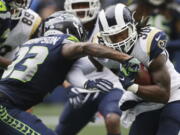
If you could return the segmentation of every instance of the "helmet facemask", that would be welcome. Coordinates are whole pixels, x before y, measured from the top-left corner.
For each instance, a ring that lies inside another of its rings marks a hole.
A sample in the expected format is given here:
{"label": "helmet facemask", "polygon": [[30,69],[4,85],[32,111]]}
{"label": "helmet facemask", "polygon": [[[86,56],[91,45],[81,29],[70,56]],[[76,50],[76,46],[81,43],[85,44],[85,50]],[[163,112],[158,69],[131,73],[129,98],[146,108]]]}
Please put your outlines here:
{"label": "helmet facemask", "polygon": [[10,7],[11,13],[11,19],[16,20],[20,19],[22,10],[25,9],[29,8],[31,1],[32,0],[9,0],[9,4],[11,8]]}
{"label": "helmet facemask", "polygon": [[[107,31],[101,31],[100,33],[100,37],[102,37],[102,41],[103,39],[105,45],[121,52],[123,52],[128,53],[134,45],[137,39],[137,34],[136,30],[135,25],[131,24],[133,23],[129,23],[123,27],[118,26],[118,25],[110,27],[109,28]],[[117,39],[115,42],[115,38],[116,40],[118,36],[119,37],[123,36],[124,34],[123,40],[122,38],[118,41]]]}
{"label": "helmet facemask", "polygon": [[98,13],[100,9],[100,4],[99,0],[66,0],[64,6],[65,10],[71,12],[79,17],[82,23],[86,23],[96,18]]}
{"label": "helmet facemask", "polygon": [[11,20],[19,20],[21,18],[22,10],[21,8],[16,8],[18,9],[11,9]]}
{"label": "helmet facemask", "polygon": [[8,0],[9,4],[11,7],[12,8],[14,9],[19,8],[25,9],[29,8],[30,4],[31,4],[31,0]]}
{"label": "helmet facemask", "polygon": [[99,14],[99,18],[98,22],[100,31],[100,37],[106,46],[110,47],[121,52],[127,53],[129,54],[136,42],[138,36],[136,28],[136,23],[133,16],[134,14],[134,13],[132,14],[130,10],[123,4],[116,4],[118,5],[111,6],[104,11],[103,9]]}

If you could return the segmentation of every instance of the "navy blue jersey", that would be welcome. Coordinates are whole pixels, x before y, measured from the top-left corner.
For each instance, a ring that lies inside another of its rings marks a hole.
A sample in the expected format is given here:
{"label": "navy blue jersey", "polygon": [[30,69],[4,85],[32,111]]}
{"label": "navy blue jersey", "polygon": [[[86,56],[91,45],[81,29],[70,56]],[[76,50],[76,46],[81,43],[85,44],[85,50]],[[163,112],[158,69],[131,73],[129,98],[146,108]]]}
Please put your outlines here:
{"label": "navy blue jersey", "polygon": [[69,60],[62,56],[61,51],[63,45],[67,43],[71,43],[74,37],[66,35],[58,35],[52,36],[43,37],[31,40],[22,45],[19,50],[16,58],[11,65],[9,65],[7,69],[4,73],[0,82],[0,90],[10,97],[13,102],[19,107],[23,109],[26,109],[42,101],[43,97],[48,93],[52,91],[55,87],[59,85],[63,82],[65,78],[67,73],[75,60]]}

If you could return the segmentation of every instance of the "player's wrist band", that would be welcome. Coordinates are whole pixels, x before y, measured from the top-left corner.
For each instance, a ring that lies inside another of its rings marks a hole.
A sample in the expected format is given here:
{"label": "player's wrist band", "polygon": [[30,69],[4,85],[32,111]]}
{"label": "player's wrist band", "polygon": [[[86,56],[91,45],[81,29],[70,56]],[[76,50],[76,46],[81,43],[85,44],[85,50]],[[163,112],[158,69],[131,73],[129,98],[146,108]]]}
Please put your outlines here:
{"label": "player's wrist band", "polygon": [[137,93],[138,91],[139,85],[138,84],[134,84],[130,86],[129,86],[127,90],[133,92],[133,93]]}

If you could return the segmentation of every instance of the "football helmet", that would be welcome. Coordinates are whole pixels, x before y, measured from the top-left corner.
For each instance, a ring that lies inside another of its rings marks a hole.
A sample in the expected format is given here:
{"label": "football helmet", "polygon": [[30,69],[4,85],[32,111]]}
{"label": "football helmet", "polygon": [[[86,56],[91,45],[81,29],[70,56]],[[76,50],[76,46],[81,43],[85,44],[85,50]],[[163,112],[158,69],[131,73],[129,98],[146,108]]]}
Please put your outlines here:
{"label": "football helmet", "polygon": [[19,8],[25,8],[23,9],[28,8],[29,8],[30,4],[31,4],[32,0],[7,0],[7,1],[11,8],[16,8],[14,9]]}
{"label": "football helmet", "polygon": [[78,17],[77,17],[71,13],[64,11],[60,11],[56,12],[51,15],[46,19],[44,21],[42,24],[42,31],[41,35],[47,35],[47,33],[51,34],[52,35],[62,33],[66,34],[70,34],[74,36],[80,40],[80,41],[84,41],[86,38],[86,32],[81,22]]}
{"label": "football helmet", "polygon": [[96,18],[100,9],[101,5],[99,0],[65,0],[64,7],[65,10],[71,12],[79,17],[83,24],[84,23],[88,22]]}
{"label": "football helmet", "polygon": [[100,31],[100,37],[104,44],[105,45],[119,51],[126,53],[128,53],[134,45],[136,43],[138,35],[137,33],[135,19],[134,21],[133,15],[127,7],[123,4],[116,4],[118,5],[111,6],[104,11],[103,9],[99,14],[98,19],[98,23]]}

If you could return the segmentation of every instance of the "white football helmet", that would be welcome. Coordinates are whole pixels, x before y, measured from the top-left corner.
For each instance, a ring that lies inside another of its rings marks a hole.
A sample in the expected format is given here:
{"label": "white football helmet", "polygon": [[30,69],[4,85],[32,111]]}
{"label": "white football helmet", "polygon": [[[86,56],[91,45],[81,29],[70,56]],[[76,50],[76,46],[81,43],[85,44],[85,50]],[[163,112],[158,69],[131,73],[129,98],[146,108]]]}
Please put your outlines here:
{"label": "white football helmet", "polygon": [[9,0],[9,4],[11,8],[11,19],[14,20],[19,20],[21,17],[21,13],[23,9],[28,9],[32,1],[33,0]]}
{"label": "white football helmet", "polygon": [[[133,17],[133,15],[127,7],[123,4],[116,4],[118,5],[111,6],[104,11],[103,9],[99,14],[98,18],[98,22],[100,31],[100,37],[103,42],[105,45],[114,49],[125,53],[129,53],[129,52],[136,42],[137,40],[138,35],[137,33],[135,21]],[[114,40],[116,37],[116,41]],[[122,34],[125,33],[125,35]],[[120,39],[119,37],[120,35]]]}
{"label": "white football helmet", "polygon": [[[99,0],[65,0],[64,7],[65,10],[71,12],[79,17],[78,14],[78,13],[82,12],[80,13],[83,13],[83,16],[80,17],[80,19],[82,22],[83,23],[89,22],[90,21],[96,18],[100,9],[101,5]],[[82,4],[80,3],[85,4],[89,6],[86,8],[79,8],[77,9],[73,8],[73,5],[78,4]]]}
{"label": "white football helmet", "polygon": [[16,8],[14,9],[19,8],[25,8],[23,9],[28,8],[29,8],[30,4],[31,4],[32,0],[7,0],[8,4],[12,7],[10,8]]}

